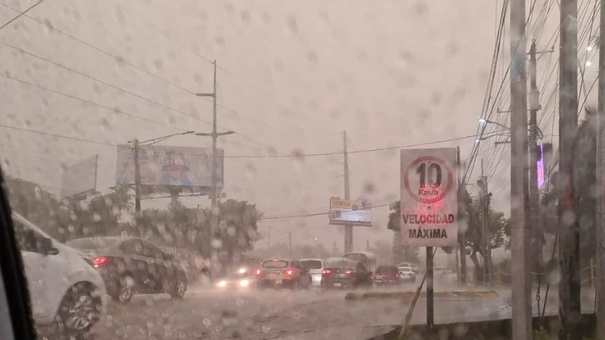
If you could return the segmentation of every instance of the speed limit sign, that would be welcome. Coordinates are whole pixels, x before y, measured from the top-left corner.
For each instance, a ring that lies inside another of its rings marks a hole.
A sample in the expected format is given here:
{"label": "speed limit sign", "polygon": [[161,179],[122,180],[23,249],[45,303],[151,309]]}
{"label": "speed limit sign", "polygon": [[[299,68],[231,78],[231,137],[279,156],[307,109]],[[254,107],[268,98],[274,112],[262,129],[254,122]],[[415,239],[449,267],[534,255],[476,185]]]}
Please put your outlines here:
{"label": "speed limit sign", "polygon": [[438,149],[421,149],[401,150],[401,224],[402,244],[410,246],[454,246],[457,241],[457,186],[455,182],[456,160],[456,148],[440,148]]}

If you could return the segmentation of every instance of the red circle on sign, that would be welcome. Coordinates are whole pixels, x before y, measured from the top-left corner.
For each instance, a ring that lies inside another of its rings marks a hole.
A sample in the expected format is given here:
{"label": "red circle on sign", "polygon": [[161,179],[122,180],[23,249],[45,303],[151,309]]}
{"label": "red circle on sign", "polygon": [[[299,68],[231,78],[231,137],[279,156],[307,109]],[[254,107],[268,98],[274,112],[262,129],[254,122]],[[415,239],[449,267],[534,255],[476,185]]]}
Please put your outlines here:
{"label": "red circle on sign", "polygon": [[[441,201],[451,189],[453,185],[453,173],[447,163],[441,159],[433,156],[424,156],[417,159],[409,165],[405,172],[404,181],[404,186],[407,191],[412,198],[419,202],[427,204],[435,203]],[[447,173],[447,185],[438,196],[431,198],[423,198],[418,196],[415,192],[411,190],[408,175],[410,168],[414,167],[419,164],[427,161],[432,162],[438,163],[441,167],[445,169]]]}

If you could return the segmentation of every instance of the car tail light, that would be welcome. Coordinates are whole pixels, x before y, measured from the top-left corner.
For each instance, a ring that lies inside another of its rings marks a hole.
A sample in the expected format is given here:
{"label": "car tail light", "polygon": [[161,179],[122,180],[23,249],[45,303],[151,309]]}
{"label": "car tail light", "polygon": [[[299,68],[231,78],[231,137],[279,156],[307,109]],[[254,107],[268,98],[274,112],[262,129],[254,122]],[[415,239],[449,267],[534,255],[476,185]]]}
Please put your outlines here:
{"label": "car tail light", "polygon": [[288,276],[293,276],[294,274],[294,270],[290,269],[288,269],[284,271],[284,274]]}
{"label": "car tail light", "polygon": [[395,276],[395,279],[400,279],[400,275],[398,274],[393,275]]}
{"label": "car tail light", "polygon": [[258,276],[262,276],[263,273],[261,269],[257,269],[255,272],[255,276],[260,277]]}
{"label": "car tail light", "polygon": [[97,268],[105,266],[111,263],[111,258],[109,257],[102,256],[94,258],[92,262],[94,267]]}
{"label": "car tail light", "polygon": [[322,275],[327,275],[331,273],[331,270],[327,269],[325,269],[322,271]]}
{"label": "car tail light", "polygon": [[347,270],[345,273],[350,276],[354,275],[355,273],[355,271],[353,270]]}

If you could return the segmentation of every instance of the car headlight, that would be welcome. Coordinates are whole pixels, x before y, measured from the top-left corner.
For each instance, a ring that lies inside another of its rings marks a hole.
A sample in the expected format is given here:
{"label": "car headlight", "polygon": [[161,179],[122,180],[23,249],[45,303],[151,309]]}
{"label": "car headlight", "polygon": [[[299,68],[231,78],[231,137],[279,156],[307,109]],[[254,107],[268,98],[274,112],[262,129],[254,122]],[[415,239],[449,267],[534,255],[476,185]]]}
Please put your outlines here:
{"label": "car headlight", "polygon": [[227,284],[227,282],[223,280],[221,281],[219,281],[216,285],[219,287],[225,287]]}
{"label": "car headlight", "polygon": [[249,280],[245,279],[244,279],[242,280],[241,280],[239,284],[240,284],[241,287],[248,287],[250,283]]}

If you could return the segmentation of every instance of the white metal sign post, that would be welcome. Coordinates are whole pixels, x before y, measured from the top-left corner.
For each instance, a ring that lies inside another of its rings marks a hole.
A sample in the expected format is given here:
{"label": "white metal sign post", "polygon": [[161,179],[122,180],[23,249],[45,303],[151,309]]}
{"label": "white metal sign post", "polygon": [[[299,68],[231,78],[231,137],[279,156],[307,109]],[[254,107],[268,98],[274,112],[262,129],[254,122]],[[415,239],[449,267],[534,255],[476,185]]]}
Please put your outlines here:
{"label": "white metal sign post", "polygon": [[457,222],[458,187],[456,183],[456,148],[440,148],[436,149],[417,149],[401,150],[401,180],[400,223],[402,242],[403,246],[426,246],[427,294],[427,325],[429,329],[434,329],[433,272],[433,247],[456,246],[458,233]]}

